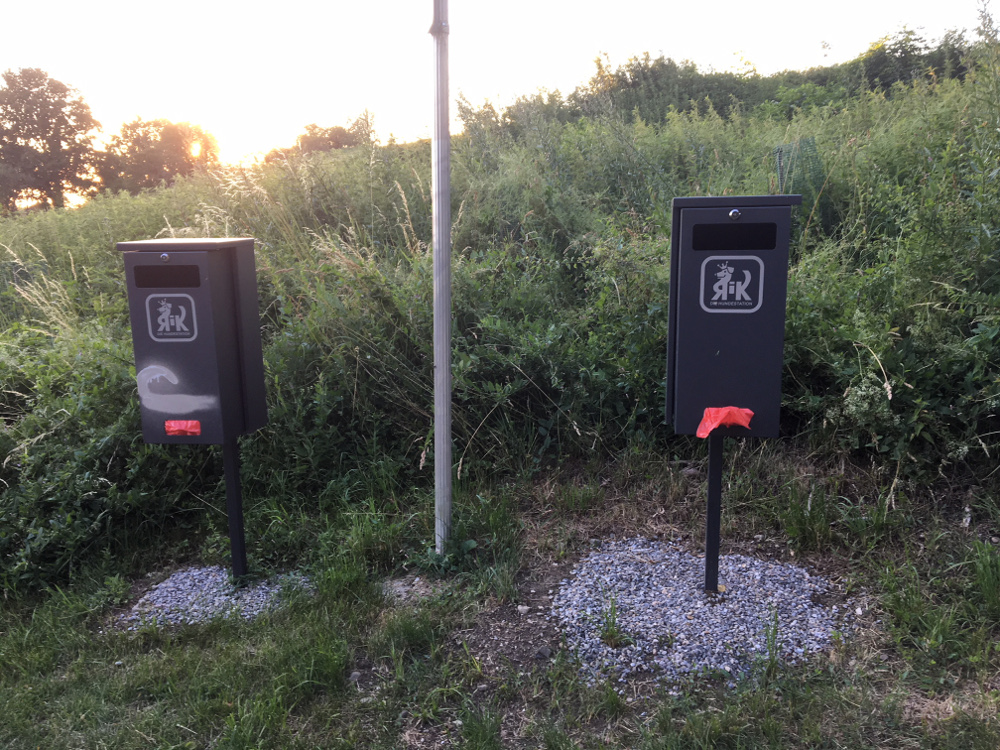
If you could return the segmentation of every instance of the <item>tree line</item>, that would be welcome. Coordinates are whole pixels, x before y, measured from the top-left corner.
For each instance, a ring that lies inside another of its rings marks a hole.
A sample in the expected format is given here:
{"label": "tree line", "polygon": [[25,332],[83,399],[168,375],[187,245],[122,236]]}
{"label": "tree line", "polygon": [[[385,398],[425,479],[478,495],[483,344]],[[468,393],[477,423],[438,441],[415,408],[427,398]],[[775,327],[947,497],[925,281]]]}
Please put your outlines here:
{"label": "tree line", "polygon": [[[105,191],[134,193],[172,183],[176,178],[220,165],[217,140],[199,126],[185,122],[175,123],[164,119],[146,120],[139,118],[126,124],[99,149],[97,142],[101,126],[78,91],[37,68],[14,70],[3,72],[0,90],[0,215],[24,208],[64,208],[68,194],[88,198]],[[371,137],[371,119],[367,111],[348,128],[308,125],[293,148],[272,150],[265,159],[272,161],[297,151],[302,153],[350,147]]]}
{"label": "tree line", "polygon": [[[949,32],[933,47],[913,31],[905,30],[872,44],[866,52],[851,61],[832,66],[760,76],[749,64],[744,72],[701,72],[693,62],[643,55],[615,69],[599,58],[592,79],[564,98],[557,92],[537,92],[497,112],[488,102],[478,109],[462,98],[457,108],[467,136],[475,140],[477,132],[498,130],[516,139],[545,119],[568,123],[597,112],[616,112],[627,121],[662,122],[671,111],[714,112],[727,119],[733,111],[757,111],[768,117],[791,117],[797,111],[822,106],[839,107],[863,91],[891,91],[896,84],[910,84],[919,79],[964,78],[971,46],[960,32]],[[78,91],[36,69],[4,72],[0,98],[0,214],[24,207],[58,208],[64,206],[67,194],[89,197],[101,191],[137,192],[171,183],[178,177],[219,165],[216,139],[195,124],[139,119],[128,123],[99,150],[95,144],[100,127]],[[348,127],[308,125],[292,147],[272,149],[264,158],[267,163],[301,154],[352,147],[373,141],[372,117],[366,111]]]}
{"label": "tree line", "polygon": [[632,58],[614,69],[606,59],[595,59],[596,70],[589,82],[565,96],[557,92],[540,92],[523,97],[499,112],[488,103],[478,108],[462,98],[457,108],[467,134],[485,130],[504,132],[516,140],[543,121],[574,122],[588,116],[613,113],[627,122],[663,123],[671,112],[689,112],[704,115],[711,111],[727,120],[734,112],[755,112],[765,117],[791,119],[796,112],[826,106],[837,109],[864,92],[881,91],[891,97],[894,87],[922,80],[964,79],[973,46],[960,31],[950,31],[933,45],[911,29],[877,40],[860,56],[843,63],[800,71],[784,71],[763,77],[749,62],[742,71],[703,71],[693,62],[646,54]]}

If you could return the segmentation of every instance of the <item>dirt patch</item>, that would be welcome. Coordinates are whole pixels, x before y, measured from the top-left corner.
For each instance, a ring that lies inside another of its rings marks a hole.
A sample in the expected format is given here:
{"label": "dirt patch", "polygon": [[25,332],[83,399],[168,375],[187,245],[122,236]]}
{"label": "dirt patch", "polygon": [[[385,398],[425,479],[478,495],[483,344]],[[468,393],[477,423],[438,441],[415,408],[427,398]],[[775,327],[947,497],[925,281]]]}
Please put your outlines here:
{"label": "dirt patch", "polygon": [[385,582],[385,588],[386,594],[393,603],[406,605],[417,604],[422,600],[438,595],[446,587],[444,582],[431,580],[426,577],[413,573],[402,577],[390,579]]}
{"label": "dirt patch", "polygon": [[512,667],[521,671],[546,664],[562,649],[561,634],[556,623],[548,619],[552,600],[562,580],[569,575],[573,562],[569,559],[524,570],[518,577],[518,601],[499,603],[480,612],[471,628],[455,632],[452,637],[456,646],[467,649],[481,666],[484,676],[492,678],[501,676]]}
{"label": "dirt patch", "polygon": [[[473,626],[451,633],[451,642],[458,648],[467,648],[483,668],[485,677],[498,677],[509,667],[531,667],[553,658],[562,645],[558,627],[548,619],[552,599],[561,583],[570,573],[574,560],[565,559],[560,562],[552,562],[523,570],[518,576],[518,595],[516,601],[488,603],[476,616]],[[390,600],[398,605],[418,604],[421,600],[438,595],[446,588],[447,583],[411,574],[386,581],[385,587]]]}
{"label": "dirt patch", "polygon": [[407,750],[437,750],[454,747],[460,742],[460,728],[453,725],[443,726],[426,725],[417,723],[411,723],[403,728],[399,738],[403,748]]}
{"label": "dirt patch", "polygon": [[943,723],[962,713],[987,721],[995,717],[995,708],[979,687],[970,684],[959,692],[940,696],[912,693],[906,697],[902,705],[902,721],[909,724]]}

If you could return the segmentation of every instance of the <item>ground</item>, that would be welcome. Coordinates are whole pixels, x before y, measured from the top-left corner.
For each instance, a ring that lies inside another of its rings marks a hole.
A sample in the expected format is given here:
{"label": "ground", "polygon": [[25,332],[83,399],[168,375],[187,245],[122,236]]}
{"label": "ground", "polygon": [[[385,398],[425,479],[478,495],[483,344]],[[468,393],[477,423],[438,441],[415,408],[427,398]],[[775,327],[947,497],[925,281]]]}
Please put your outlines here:
{"label": "ground", "polygon": [[[449,633],[442,652],[462,665],[460,691],[442,699],[447,708],[428,714],[411,697],[385,702],[379,692],[393,684],[392,664],[373,662],[357,651],[347,683],[358,695],[361,716],[379,712],[378,704],[395,705],[390,716],[380,715],[381,732],[393,733],[401,747],[424,750],[465,746],[461,711],[483,709],[495,718],[503,748],[539,747],[538,724],[551,714],[552,701],[574,701],[572,734],[579,739],[614,735],[614,742],[628,746],[627,737],[664,696],[664,689],[651,679],[630,681],[624,700],[628,706],[628,726],[609,717],[607,710],[580,709],[579,683],[571,683],[576,672],[556,624],[547,618],[553,596],[583,555],[595,545],[607,540],[639,537],[670,541],[697,555],[702,548],[704,530],[703,465],[679,461],[669,472],[626,473],[611,477],[589,476],[583,471],[539,479],[516,508],[522,531],[522,555],[513,590],[501,598],[489,596],[471,605],[463,625]],[[879,606],[853,579],[846,556],[821,550],[801,555],[777,526],[745,520],[740,512],[740,493],[728,487],[727,497],[734,496],[724,515],[721,552],[801,565],[831,582],[834,590],[821,604],[850,605],[857,622],[850,649],[834,648],[822,658],[844,667],[845,675],[859,670],[876,680],[884,672],[888,685],[908,670],[883,629]],[[945,723],[958,713],[988,716],[993,704],[974,687],[937,694],[914,690],[899,696],[902,718],[917,725]],[[405,571],[385,581],[387,599],[392,605],[385,615],[432,600],[456,582]],[[132,603],[172,570],[136,581],[129,596]],[[999,674],[992,689],[1000,690]]]}
{"label": "ground", "polygon": [[[670,540],[697,555],[702,548],[703,526],[699,525],[703,506],[698,493],[703,476],[695,466],[686,469],[683,497],[667,511],[658,491],[640,482],[641,487],[624,496],[627,491],[609,481],[593,496],[601,501],[567,514],[564,507],[556,511],[556,485],[548,479],[538,482],[528,511],[522,514],[525,532],[523,565],[517,576],[517,595],[508,601],[487,601],[468,626],[451,634],[448,647],[469,657],[481,668],[481,680],[471,695],[477,705],[499,706],[503,748],[536,747],[539,739],[526,735],[527,726],[548,707],[534,702],[552,698],[548,671],[554,668],[564,646],[558,626],[547,618],[551,602],[561,582],[572,575],[573,566],[588,549],[604,540],[637,537]],[[798,563],[836,582],[846,574],[846,565],[837,558],[814,554],[804,561],[786,541],[763,533],[743,534],[723,540],[721,554],[741,554],[789,563]],[[400,737],[405,747],[419,750],[460,746],[460,728],[453,723],[437,724],[404,715]],[[442,584],[412,574],[391,579],[386,587],[398,606],[407,606],[438,593]],[[651,704],[662,695],[662,689],[651,679],[630,682],[625,700],[630,704]],[[609,721],[594,715],[585,731],[593,738],[612,730]],[[378,680],[373,673],[357,675],[360,690],[371,689]],[[865,599],[863,622],[875,625]],[[834,594],[841,606],[844,602],[842,594]]]}

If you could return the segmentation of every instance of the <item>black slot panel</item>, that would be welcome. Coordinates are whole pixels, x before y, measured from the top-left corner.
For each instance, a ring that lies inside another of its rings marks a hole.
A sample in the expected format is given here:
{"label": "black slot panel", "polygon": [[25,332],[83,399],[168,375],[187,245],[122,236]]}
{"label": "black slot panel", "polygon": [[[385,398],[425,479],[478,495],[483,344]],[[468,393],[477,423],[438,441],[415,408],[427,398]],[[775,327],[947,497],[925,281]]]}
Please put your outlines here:
{"label": "black slot panel", "polygon": [[174,289],[185,288],[199,288],[201,279],[200,267],[196,265],[139,265],[134,268],[135,287],[142,288]]}
{"label": "black slot panel", "polygon": [[777,228],[775,223],[734,223],[730,224],[698,224],[693,227],[692,237],[693,249],[698,251],[723,252],[745,250],[772,250],[776,248]]}

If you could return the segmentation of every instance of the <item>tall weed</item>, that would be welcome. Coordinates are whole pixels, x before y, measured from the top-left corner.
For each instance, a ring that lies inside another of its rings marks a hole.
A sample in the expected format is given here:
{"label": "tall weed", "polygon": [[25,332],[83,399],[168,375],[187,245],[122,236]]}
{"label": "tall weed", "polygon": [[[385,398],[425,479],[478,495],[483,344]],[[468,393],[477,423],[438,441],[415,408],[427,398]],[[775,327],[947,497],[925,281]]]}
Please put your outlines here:
{"label": "tall weed", "polygon": [[[886,478],[906,482],[958,471],[987,483],[1000,445],[998,296],[996,134],[996,38],[985,22],[977,66],[966,80],[917,81],[775,116],[728,106],[724,116],[706,104],[650,121],[624,116],[595,99],[570,118],[553,97],[527,99],[508,113],[465,108],[468,133],[455,139],[453,166],[453,432],[458,479],[534,471],[570,458],[615,457],[628,450],[666,451],[670,437],[661,414],[667,295],[667,217],[673,196],[769,193],[779,187],[774,150],[788,143],[816,144],[815,194],[796,219],[787,316],[784,429],[838,455],[874,462]],[[152,530],[215,502],[221,486],[213,453],[142,446],[138,441],[118,240],[166,236],[249,235],[256,239],[271,424],[244,441],[245,476],[252,517],[292,554],[297,537],[277,531],[317,503],[342,522],[344,478],[373,477],[370,495],[383,502],[401,487],[429,484],[433,457],[429,145],[370,142],[361,146],[192,178],[137,196],[104,196],[78,209],[0,219],[0,241],[8,251],[0,272],[0,315],[13,324],[2,338],[4,483],[4,570],[44,578],[113,543],[104,532],[150,513]],[[810,546],[825,542],[832,502],[814,512],[800,503],[786,519]]]}

